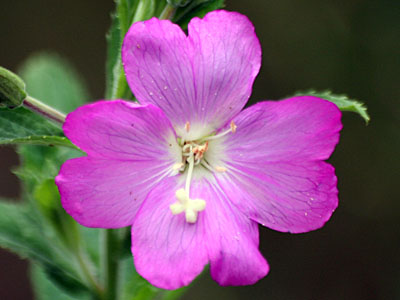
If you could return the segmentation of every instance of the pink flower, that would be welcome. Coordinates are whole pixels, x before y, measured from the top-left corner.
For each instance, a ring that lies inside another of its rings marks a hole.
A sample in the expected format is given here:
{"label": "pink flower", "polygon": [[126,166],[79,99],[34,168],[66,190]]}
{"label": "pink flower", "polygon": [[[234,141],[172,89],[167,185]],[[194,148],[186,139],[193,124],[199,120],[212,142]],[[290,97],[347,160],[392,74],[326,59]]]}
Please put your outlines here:
{"label": "pink flower", "polygon": [[206,15],[203,19],[195,18],[189,23],[188,36],[177,26],[166,20],[153,19],[133,24],[125,38],[122,50],[122,58],[128,82],[140,105],[122,101],[101,101],[81,107],[69,114],[64,125],[64,133],[88,155],[65,162],[56,178],[64,208],[80,224],[90,227],[115,228],[132,225],[132,251],[137,271],[154,285],[166,289],[174,289],[190,283],[209,262],[212,277],[221,285],[238,285],[253,284],[268,273],[268,264],[259,251],[258,223],[278,231],[297,233],[310,231],[322,227],[338,205],[336,179],[333,167],[324,161],[330,156],[339,138],[341,113],[335,105],[327,101],[312,96],[296,97],[280,101],[264,101],[241,111],[250,96],[253,82],[260,68],[261,54],[260,45],[250,21],[238,12],[215,11]]}

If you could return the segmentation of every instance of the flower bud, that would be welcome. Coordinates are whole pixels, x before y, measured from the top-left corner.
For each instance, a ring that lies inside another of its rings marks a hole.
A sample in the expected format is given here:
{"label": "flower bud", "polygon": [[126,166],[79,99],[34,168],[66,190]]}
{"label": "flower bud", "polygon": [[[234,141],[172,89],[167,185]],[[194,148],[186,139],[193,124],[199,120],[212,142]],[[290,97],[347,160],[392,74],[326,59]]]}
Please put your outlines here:
{"label": "flower bud", "polygon": [[0,107],[15,107],[21,105],[23,101],[27,95],[25,89],[25,84],[20,77],[8,70],[4,68],[0,67]]}

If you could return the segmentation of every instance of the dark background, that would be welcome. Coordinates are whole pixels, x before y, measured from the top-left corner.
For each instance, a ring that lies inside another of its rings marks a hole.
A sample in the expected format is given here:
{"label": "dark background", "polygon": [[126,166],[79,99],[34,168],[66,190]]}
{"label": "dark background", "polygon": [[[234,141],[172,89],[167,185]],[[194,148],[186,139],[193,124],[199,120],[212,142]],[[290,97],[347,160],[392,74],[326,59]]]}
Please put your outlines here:
{"label": "dark background", "polygon": [[[227,0],[227,9],[247,14],[254,24],[263,49],[263,66],[254,86],[252,101],[282,98],[299,90],[311,88],[333,90],[363,101],[367,104],[373,121],[367,126],[356,114],[346,113],[343,118],[344,127],[340,143],[330,161],[335,165],[339,180],[340,206],[325,227],[315,232],[297,235],[279,233],[265,228],[260,229],[261,250],[271,265],[270,274],[254,286],[221,288],[206,275],[196,282],[184,298],[188,300],[207,299],[352,299],[400,299],[400,195],[399,191],[400,167],[400,91],[399,87],[400,47],[400,4],[398,0],[273,0]],[[110,23],[110,16],[114,3],[110,0],[62,1],[26,0],[2,1],[0,3],[0,65],[13,70],[34,51],[52,50],[66,56],[82,74],[88,84],[94,100],[102,97],[104,90],[105,33]],[[0,299],[34,299],[26,273],[28,263],[1,249],[0,254]],[[19,163],[12,147],[2,146],[0,150],[0,197],[19,197],[19,186],[16,178],[9,169]]]}

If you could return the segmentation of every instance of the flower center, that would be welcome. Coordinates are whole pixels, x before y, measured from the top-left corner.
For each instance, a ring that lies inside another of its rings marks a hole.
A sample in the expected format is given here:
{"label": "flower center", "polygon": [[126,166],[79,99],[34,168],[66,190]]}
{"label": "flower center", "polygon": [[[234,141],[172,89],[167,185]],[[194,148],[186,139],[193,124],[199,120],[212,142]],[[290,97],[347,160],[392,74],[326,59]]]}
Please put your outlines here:
{"label": "flower center", "polygon": [[[178,143],[182,148],[182,162],[174,165],[173,168],[183,173],[187,170],[186,180],[184,189],[179,189],[176,193],[176,197],[177,201],[170,206],[171,213],[175,215],[185,212],[185,218],[188,223],[194,223],[197,221],[198,213],[204,210],[206,206],[206,202],[202,199],[190,199],[190,186],[195,166],[199,165],[212,172],[224,172],[228,170],[222,166],[214,166],[207,161],[205,154],[209,148],[209,141],[216,140],[230,133],[235,133],[236,129],[236,126],[232,120],[230,125],[230,129],[216,135],[210,135],[194,141],[186,141],[183,139],[178,139]],[[188,133],[190,129],[190,124],[188,121],[185,125],[185,129]]]}

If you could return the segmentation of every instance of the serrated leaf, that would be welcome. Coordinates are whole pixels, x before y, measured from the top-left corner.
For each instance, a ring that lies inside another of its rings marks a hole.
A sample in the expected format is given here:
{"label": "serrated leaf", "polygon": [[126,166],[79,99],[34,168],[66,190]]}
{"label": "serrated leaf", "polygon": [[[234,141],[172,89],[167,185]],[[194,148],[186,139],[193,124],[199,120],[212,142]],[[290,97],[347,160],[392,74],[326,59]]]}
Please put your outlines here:
{"label": "serrated leaf", "polygon": [[223,8],[225,5],[223,0],[194,0],[186,6],[177,9],[174,16],[172,20],[173,22],[178,24],[184,29],[186,29],[188,24],[192,18],[197,17],[201,18],[209,12],[214,10]]}
{"label": "serrated leaf", "polygon": [[309,95],[318,97],[327,100],[336,104],[341,111],[348,111],[357,113],[364,119],[367,124],[371,120],[368,114],[367,109],[363,103],[349,98],[345,95],[341,95],[335,94],[328,90],[319,92],[314,90],[309,90],[304,92],[302,91],[298,92],[293,96],[298,96]]}
{"label": "serrated leaf", "polygon": [[77,148],[66,138],[65,138],[60,128],[51,122],[40,116],[22,107],[14,109],[0,108],[0,144],[25,144],[56,145]]}
{"label": "serrated leaf", "polygon": [[83,82],[82,78],[71,64],[64,58],[58,55],[50,53],[39,53],[33,55],[26,60],[19,70],[19,74],[25,82],[27,91],[29,95],[36,98],[50,106],[55,108],[60,111],[67,113],[73,110],[79,106],[90,100],[89,94]]}

